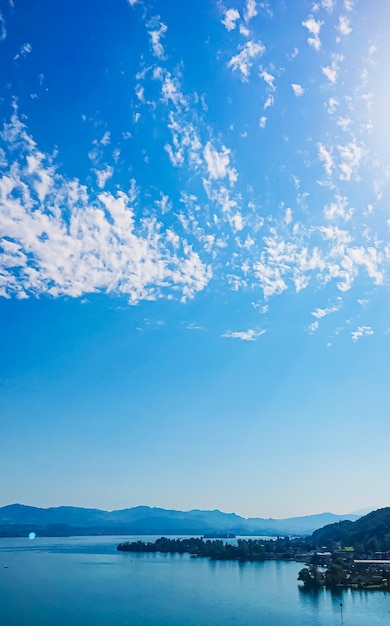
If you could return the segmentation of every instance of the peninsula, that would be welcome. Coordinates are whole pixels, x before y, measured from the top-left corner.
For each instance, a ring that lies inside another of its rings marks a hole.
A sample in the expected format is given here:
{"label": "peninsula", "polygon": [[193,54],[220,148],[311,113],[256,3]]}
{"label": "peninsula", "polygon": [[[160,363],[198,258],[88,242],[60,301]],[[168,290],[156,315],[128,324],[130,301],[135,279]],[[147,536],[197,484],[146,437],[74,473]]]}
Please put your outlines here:
{"label": "peninsula", "polygon": [[276,560],[293,560],[307,564],[299,573],[298,578],[307,588],[332,587],[347,587],[365,589],[379,589],[390,590],[390,506],[373,512],[354,522],[346,521],[328,525],[314,532],[310,537],[302,538],[279,537],[275,539],[237,539],[235,543],[218,539],[212,540],[200,537],[184,538],[170,538],[162,537],[153,542],[136,541],[119,543],[116,550],[124,552],[134,552],[189,553],[192,557],[209,558],[215,560],[255,561]]}

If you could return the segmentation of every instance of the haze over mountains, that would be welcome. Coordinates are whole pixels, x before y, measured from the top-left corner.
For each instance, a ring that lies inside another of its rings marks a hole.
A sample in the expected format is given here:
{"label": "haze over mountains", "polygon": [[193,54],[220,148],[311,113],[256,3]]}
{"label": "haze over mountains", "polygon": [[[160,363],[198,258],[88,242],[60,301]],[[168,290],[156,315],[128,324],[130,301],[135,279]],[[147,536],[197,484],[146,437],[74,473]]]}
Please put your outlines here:
{"label": "haze over mountains", "polygon": [[283,519],[244,518],[234,513],[226,513],[216,510],[211,511],[193,510],[187,512],[142,506],[108,512],[103,510],[72,507],[39,508],[17,504],[0,507],[0,536],[26,536],[31,530],[42,536],[133,534],[186,534],[233,533],[239,535],[306,535],[323,526],[343,520],[356,520],[359,516],[355,514],[339,515],[328,513]]}

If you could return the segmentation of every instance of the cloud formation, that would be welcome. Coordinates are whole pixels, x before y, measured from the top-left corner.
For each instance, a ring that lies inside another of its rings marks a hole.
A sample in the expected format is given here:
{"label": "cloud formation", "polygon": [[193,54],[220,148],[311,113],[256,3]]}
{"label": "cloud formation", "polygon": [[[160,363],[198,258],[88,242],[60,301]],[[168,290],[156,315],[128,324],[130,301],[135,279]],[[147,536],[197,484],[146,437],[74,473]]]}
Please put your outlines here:
{"label": "cloud formation", "polygon": [[373,329],[369,326],[359,326],[356,331],[351,332],[352,338],[352,339],[355,343],[360,339],[365,336],[369,336],[374,334],[374,333]]}
{"label": "cloud formation", "polygon": [[[9,151],[9,161],[7,171],[0,180],[0,231],[1,241],[0,264],[0,294],[5,297],[15,296],[19,298],[42,294],[54,296],[67,295],[75,297],[94,292],[124,294],[133,305],[142,299],[156,299],[168,293],[184,300],[205,287],[211,276],[211,269],[205,266],[186,240],[175,236],[153,217],[137,218],[135,209],[139,204],[135,183],[125,192],[101,192],[94,196],[76,179],[67,179],[57,172],[51,160],[40,152],[15,113],[10,123],[5,126],[1,136]],[[23,158],[18,161],[11,161],[15,147]]]}
{"label": "cloud formation", "polygon": [[[3,132],[0,154],[1,180],[1,293],[5,296],[52,295],[77,295],[97,291],[125,294],[134,303],[146,298],[188,298],[205,288],[213,277],[219,289],[255,293],[263,302],[284,293],[327,290],[327,299],[336,302],[361,281],[365,288],[387,284],[390,258],[390,247],[383,235],[390,220],[385,208],[390,166],[379,159],[373,120],[375,93],[370,71],[374,64],[372,46],[356,60],[354,16],[349,6],[325,0],[315,2],[307,19],[298,18],[295,28],[296,41],[264,43],[258,39],[258,13],[272,19],[268,4],[248,0],[238,8],[228,8],[215,20],[219,35],[227,28],[226,48],[214,50],[210,39],[207,45],[217,79],[223,78],[223,105],[204,90],[210,86],[194,73],[188,81],[186,62],[170,50],[175,28],[157,16],[152,17],[141,1],[130,14],[140,14],[146,40],[134,76],[129,116],[122,125],[93,119],[94,139],[89,138],[89,175],[82,180],[61,174],[55,158],[43,153],[28,134],[26,118],[14,116]],[[311,48],[307,74],[302,74],[294,59],[304,60],[297,43],[305,29]],[[311,302],[306,312],[315,318],[309,330],[316,331],[323,316],[335,311],[334,307],[316,310]],[[21,70],[26,63],[16,63],[12,66]],[[286,98],[275,98],[284,91]]]}

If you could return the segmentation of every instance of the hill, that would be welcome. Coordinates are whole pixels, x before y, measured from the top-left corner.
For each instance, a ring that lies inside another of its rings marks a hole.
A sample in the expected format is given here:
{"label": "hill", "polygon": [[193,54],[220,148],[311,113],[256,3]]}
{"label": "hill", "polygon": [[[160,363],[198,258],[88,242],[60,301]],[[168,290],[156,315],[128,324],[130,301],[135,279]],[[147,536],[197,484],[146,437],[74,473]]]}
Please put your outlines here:
{"label": "hill", "polygon": [[357,552],[381,552],[390,550],[390,507],[386,507],[372,512],[355,521],[340,521],[326,526],[315,531],[312,535],[312,540],[315,545],[333,548],[338,544],[342,547],[353,546]]}
{"label": "hill", "polygon": [[187,512],[142,506],[108,512],[103,510],[72,507],[39,508],[17,504],[13,504],[0,508],[0,536],[24,536],[33,529],[37,534],[51,536],[111,534],[138,534],[142,535],[173,534],[186,534],[201,535],[209,533],[233,533],[239,535],[290,535],[301,536],[310,534],[316,529],[330,523],[348,519],[352,520],[357,519],[356,515],[335,515],[331,513],[282,519],[244,518],[233,513],[225,513],[218,510],[208,511],[195,509]]}

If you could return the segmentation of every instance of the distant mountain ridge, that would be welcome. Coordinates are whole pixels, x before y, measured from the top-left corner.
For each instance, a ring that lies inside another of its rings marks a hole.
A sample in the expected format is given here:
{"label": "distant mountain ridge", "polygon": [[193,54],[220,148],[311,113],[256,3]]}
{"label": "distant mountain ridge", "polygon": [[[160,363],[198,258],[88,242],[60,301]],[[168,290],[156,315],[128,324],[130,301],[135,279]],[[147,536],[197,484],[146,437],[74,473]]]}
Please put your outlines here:
{"label": "distant mountain ridge", "polygon": [[342,520],[355,521],[360,516],[352,514],[340,515],[328,513],[282,519],[244,518],[234,513],[225,513],[218,510],[191,510],[186,512],[145,506],[139,506],[126,509],[111,511],[64,506],[51,508],[40,508],[17,504],[0,507],[0,536],[23,536],[31,530],[41,535],[63,536],[80,534],[84,535],[133,534],[153,535],[160,534],[189,534],[202,535],[208,533],[233,533],[239,535],[307,535],[327,524],[337,523]]}

